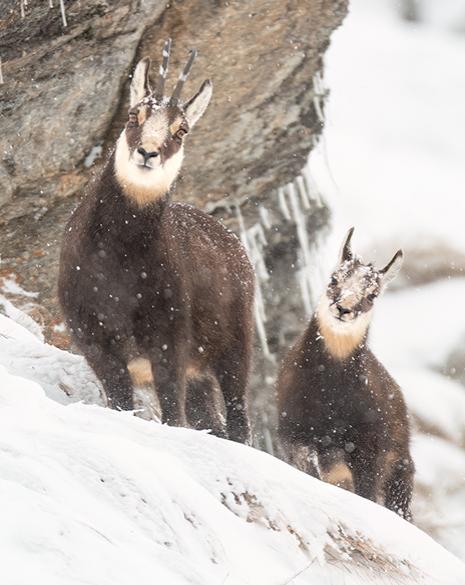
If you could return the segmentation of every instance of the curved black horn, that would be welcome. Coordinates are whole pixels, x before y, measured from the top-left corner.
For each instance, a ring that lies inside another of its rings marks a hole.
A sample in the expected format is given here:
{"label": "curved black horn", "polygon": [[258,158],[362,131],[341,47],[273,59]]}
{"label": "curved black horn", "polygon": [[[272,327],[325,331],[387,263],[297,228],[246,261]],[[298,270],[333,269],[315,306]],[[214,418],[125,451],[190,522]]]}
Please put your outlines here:
{"label": "curved black horn", "polygon": [[165,42],[163,47],[162,56],[162,64],[160,64],[158,81],[156,89],[156,97],[160,102],[164,95],[164,87],[166,78],[171,47],[171,38],[168,38]]}
{"label": "curved black horn", "polygon": [[198,52],[194,49],[190,50],[190,55],[186,64],[180,75],[170,100],[171,105],[177,105],[181,94],[184,83],[188,76],[192,66]]}
{"label": "curved black horn", "polygon": [[351,241],[354,231],[355,227],[351,227],[346,235],[341,248],[340,254],[340,258],[339,260],[341,263],[352,258]]}
{"label": "curved black horn", "polygon": [[397,251],[393,257],[384,268],[383,268],[378,271],[382,274],[385,274],[389,272],[395,263],[401,263],[403,259],[403,252],[401,249]]}

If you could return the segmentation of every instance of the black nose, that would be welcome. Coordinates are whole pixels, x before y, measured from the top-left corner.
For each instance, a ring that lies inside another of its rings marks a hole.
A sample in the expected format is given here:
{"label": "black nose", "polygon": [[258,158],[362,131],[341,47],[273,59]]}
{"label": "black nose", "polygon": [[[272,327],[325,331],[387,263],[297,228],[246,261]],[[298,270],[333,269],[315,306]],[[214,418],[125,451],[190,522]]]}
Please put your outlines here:
{"label": "black nose", "polygon": [[144,162],[145,162],[151,158],[157,157],[160,154],[156,151],[147,152],[144,148],[140,147],[136,151],[144,157]]}
{"label": "black nose", "polygon": [[336,305],[340,316],[351,313],[351,310],[341,306],[342,305],[338,304]]}

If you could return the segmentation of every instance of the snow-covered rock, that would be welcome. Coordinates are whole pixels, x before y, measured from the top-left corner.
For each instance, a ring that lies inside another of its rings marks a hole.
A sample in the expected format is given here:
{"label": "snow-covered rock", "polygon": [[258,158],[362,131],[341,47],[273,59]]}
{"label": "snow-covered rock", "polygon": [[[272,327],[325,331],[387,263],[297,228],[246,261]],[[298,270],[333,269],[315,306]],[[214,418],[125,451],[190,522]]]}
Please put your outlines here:
{"label": "snow-covered rock", "polygon": [[117,585],[165,583],[172,585],[306,584],[359,585],[363,583],[462,585],[465,581],[465,566],[425,534],[380,506],[314,479],[264,453],[196,431],[167,427],[97,406],[78,404],[62,405],[47,398],[39,385],[0,368],[0,539],[2,555],[0,582],[10,585],[37,583],[51,585]]}
{"label": "snow-covered rock", "polygon": [[102,404],[103,400],[99,382],[83,357],[59,349],[44,342],[37,324],[31,318],[8,303],[6,308],[10,317],[0,314],[0,364],[6,367],[10,372],[39,383],[49,397],[64,404],[77,401],[82,401],[94,404]]}

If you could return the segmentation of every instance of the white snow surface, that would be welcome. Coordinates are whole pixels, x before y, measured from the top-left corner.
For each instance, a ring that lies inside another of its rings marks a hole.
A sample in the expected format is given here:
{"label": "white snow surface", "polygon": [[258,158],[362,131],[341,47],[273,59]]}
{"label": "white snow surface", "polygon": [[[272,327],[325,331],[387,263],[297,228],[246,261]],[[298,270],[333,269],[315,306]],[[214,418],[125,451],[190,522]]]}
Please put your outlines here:
{"label": "white snow surface", "polygon": [[[307,476],[264,453],[195,431],[171,428],[97,406],[74,402],[80,398],[99,401],[98,383],[83,359],[49,345],[9,317],[0,315],[0,485],[2,490],[0,540],[6,561],[0,564],[0,583],[23,585],[40,576],[39,584],[118,584],[163,582],[175,584],[264,584],[309,583],[321,584],[400,583],[462,583],[465,578],[465,566],[420,531],[379,506]],[[414,441],[420,488],[438,496],[433,499],[419,497],[416,507],[423,525],[453,550],[457,549],[449,524],[465,522],[460,489],[450,483],[465,461],[465,455],[456,447],[455,458],[443,458],[450,446],[437,441],[428,452],[423,446],[427,437]],[[459,393],[442,411],[436,407],[440,397],[432,391],[426,416],[418,406],[417,417],[434,420],[431,425],[446,429],[458,443],[464,434],[460,424],[450,425],[452,409],[459,419],[464,406]],[[444,479],[439,492],[431,489],[440,474]],[[443,492],[455,503],[444,506]],[[413,379],[411,404],[416,403]],[[398,299],[406,293],[391,296]]]}
{"label": "white snow surface", "polygon": [[382,507],[310,477],[264,453],[196,431],[169,427],[97,406],[76,403],[63,405],[49,399],[38,384],[10,373],[0,365],[0,539],[2,555],[0,582],[9,585],[43,584],[52,585],[117,585],[165,583],[172,585],[247,585],[321,584],[412,583],[460,585],[465,582],[465,566],[425,534]]}
{"label": "white snow surface", "polygon": [[10,372],[39,383],[50,398],[62,403],[67,403],[75,401],[83,401],[95,404],[103,403],[100,385],[91,369],[82,356],[73,354],[44,343],[39,326],[28,315],[17,309],[10,303],[4,300],[9,317],[0,314],[0,364],[6,367]]}

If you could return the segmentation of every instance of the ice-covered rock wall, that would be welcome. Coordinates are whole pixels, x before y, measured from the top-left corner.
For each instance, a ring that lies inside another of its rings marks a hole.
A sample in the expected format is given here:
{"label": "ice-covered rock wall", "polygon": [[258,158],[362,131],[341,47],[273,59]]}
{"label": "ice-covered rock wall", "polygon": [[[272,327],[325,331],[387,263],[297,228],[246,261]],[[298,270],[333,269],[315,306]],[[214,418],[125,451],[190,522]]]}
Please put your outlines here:
{"label": "ice-covered rock wall", "polygon": [[200,52],[184,95],[192,94],[206,77],[213,79],[214,97],[205,117],[188,139],[184,170],[174,196],[219,214],[237,228],[234,213],[228,211],[238,204],[242,207],[248,228],[254,221],[259,202],[278,209],[277,190],[299,175],[322,128],[323,89],[316,81],[332,31],[340,24],[347,10],[347,0],[323,0],[293,1],[290,5],[262,0],[250,7],[236,2],[219,3],[209,0],[162,3],[150,0],[135,5],[127,0],[108,3],[97,0],[66,1],[66,28],[58,2],[25,2],[13,4],[8,0],[0,0],[0,31],[3,80],[0,104],[0,248],[3,276],[14,272],[25,289],[39,292],[39,303],[52,313],[47,318],[57,317],[54,288],[59,244],[63,225],[76,203],[76,198],[115,140],[126,118],[129,76],[137,59],[148,54],[157,67],[164,38],[173,37],[173,48],[168,87],[176,77],[190,47],[195,46]]}

